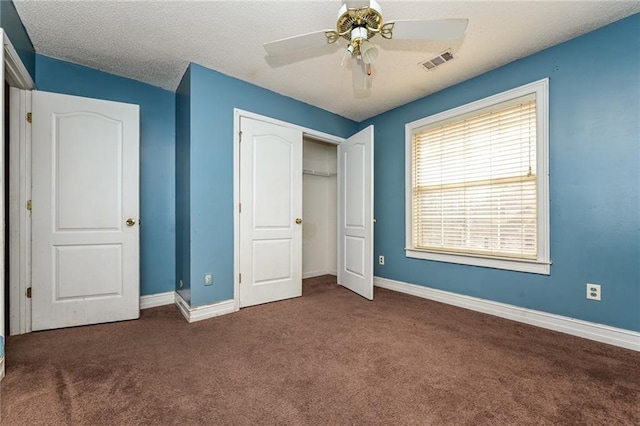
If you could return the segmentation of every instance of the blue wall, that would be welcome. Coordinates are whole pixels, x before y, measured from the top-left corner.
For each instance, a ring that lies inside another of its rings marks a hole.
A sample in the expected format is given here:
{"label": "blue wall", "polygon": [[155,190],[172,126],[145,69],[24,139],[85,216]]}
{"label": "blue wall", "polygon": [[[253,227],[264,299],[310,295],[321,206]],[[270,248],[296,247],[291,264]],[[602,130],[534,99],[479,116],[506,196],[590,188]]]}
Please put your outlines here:
{"label": "blue wall", "polygon": [[[386,266],[376,266],[375,275],[624,328],[640,331],[640,71],[640,14],[631,17],[358,124],[344,118],[194,64],[188,68],[176,94],[152,86],[36,54],[11,2],[1,1],[0,6],[0,25],[5,29],[40,90],[140,104],[141,115],[141,295],[176,290],[176,280],[183,279],[192,307],[233,298],[233,108],[239,108],[344,137],[370,124],[375,124],[376,153],[375,160],[375,254],[385,254]],[[542,78],[550,77],[551,256],[554,262],[550,277],[405,258],[404,253],[404,124]],[[585,300],[585,282],[601,283],[604,289],[601,303]],[[213,272],[214,286],[203,286],[204,272]]]}
{"label": "blue wall", "polygon": [[0,0],[0,25],[8,35],[11,43],[20,57],[31,77],[35,80],[35,50],[18,14],[15,8],[14,1]]}
{"label": "blue wall", "polygon": [[[640,327],[640,34],[640,14],[613,24],[375,117],[360,124],[361,129],[370,124],[375,125],[375,218],[375,255],[385,255],[385,266],[376,265],[375,275],[397,280],[638,331]],[[551,276],[545,276],[405,258],[404,139],[405,123],[477,100],[546,77],[550,78],[550,166]],[[587,301],[586,282],[602,284],[602,302]]]}
{"label": "blue wall", "polygon": [[[233,236],[233,109],[238,108],[339,136],[350,136],[357,128],[357,124],[350,120],[309,105],[208,69],[196,64],[191,64],[191,159],[190,163],[191,179],[190,193],[191,255],[190,275],[191,287],[191,306],[197,306],[233,298],[234,241]],[[212,273],[214,285],[204,287],[204,275],[207,271]]]}
{"label": "blue wall", "polygon": [[[176,204],[176,266],[175,289],[187,303],[190,303],[190,239],[190,156],[191,84],[191,67],[189,66],[186,70],[176,92]],[[181,279],[184,287],[178,286]]]}
{"label": "blue wall", "polygon": [[103,72],[36,54],[36,85],[39,90],[136,104],[140,105],[140,209],[141,213],[140,242],[140,252],[141,294],[146,295],[174,290],[175,266],[175,104],[175,94],[153,86]]}

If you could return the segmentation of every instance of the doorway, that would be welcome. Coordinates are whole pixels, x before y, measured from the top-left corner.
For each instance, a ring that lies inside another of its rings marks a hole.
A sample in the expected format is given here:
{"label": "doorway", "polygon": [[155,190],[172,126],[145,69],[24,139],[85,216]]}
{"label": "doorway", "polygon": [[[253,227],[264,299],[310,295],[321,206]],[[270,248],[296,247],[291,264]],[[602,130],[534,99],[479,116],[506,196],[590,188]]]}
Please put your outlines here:
{"label": "doorway", "polygon": [[338,232],[337,219],[337,145],[315,140],[307,136],[303,136],[303,236],[302,259],[302,278],[309,278],[328,274],[337,275],[337,236]]}
{"label": "doorway", "polygon": [[[373,300],[373,126],[368,127],[346,139],[256,114],[236,109],[234,113],[234,205],[234,309],[295,297],[302,296],[303,253],[306,252],[304,266],[306,277],[335,273],[339,284],[368,299]],[[315,197],[307,193],[306,211],[312,215],[303,220],[303,178],[307,183],[307,191],[313,186],[322,197]],[[306,137],[306,161],[303,169],[303,136]],[[303,225],[308,220],[305,232],[307,250],[303,250]],[[310,179],[326,178],[324,185]],[[330,187],[334,188],[336,195],[329,196]],[[328,247],[333,238],[329,234],[335,235],[333,247]],[[333,212],[327,210],[333,203]]]}
{"label": "doorway", "polygon": [[[10,160],[9,155],[15,156],[15,150],[9,147],[15,134],[14,127],[9,128],[10,122],[9,118],[18,112],[12,102],[7,96],[10,87],[16,87],[24,89],[31,89],[35,86],[32,78],[4,30],[0,29],[0,37],[3,41],[3,47],[0,51],[0,79],[3,85],[0,90],[3,110],[1,115],[0,127],[3,131],[2,148],[0,152],[0,203],[0,216],[4,229],[0,241],[0,250],[3,256],[0,265],[0,380],[4,375],[4,351],[5,337],[9,334],[9,330],[15,326],[16,321],[9,323],[9,319],[14,319],[9,310],[15,292],[9,286],[11,278],[16,274],[12,256],[14,247],[10,243],[10,238],[14,227],[9,225],[9,214],[16,203],[13,194],[10,190],[15,185],[16,180],[9,169]],[[8,182],[11,175],[12,183]],[[11,111],[8,110],[11,104]]]}

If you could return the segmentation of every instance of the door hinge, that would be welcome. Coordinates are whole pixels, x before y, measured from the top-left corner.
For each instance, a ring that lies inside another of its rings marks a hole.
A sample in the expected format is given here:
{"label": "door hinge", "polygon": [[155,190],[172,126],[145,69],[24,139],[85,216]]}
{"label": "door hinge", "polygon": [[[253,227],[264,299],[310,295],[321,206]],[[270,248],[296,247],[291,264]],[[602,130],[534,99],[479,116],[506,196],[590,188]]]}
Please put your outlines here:
{"label": "door hinge", "polygon": [[240,202],[239,204],[239,212],[240,214],[242,210],[242,206]]}
{"label": "door hinge", "polygon": [[33,210],[32,209],[32,202],[31,200],[27,200],[26,205],[26,209],[29,211]]}
{"label": "door hinge", "polygon": [[32,112],[28,112],[26,115],[26,118],[28,123],[32,123]]}
{"label": "door hinge", "polygon": [[239,131],[239,142],[243,141],[242,140],[242,131]]}
{"label": "door hinge", "polygon": [[27,298],[31,298],[32,296],[32,287],[28,287],[26,291],[26,296]]}
{"label": "door hinge", "polygon": [[241,273],[239,273],[239,283],[241,283]]}

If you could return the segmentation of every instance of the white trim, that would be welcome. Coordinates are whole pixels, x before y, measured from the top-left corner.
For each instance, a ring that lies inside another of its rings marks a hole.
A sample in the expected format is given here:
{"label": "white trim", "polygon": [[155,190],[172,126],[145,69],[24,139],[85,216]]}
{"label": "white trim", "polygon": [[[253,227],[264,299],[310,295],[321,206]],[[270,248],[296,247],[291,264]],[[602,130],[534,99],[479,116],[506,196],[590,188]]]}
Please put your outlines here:
{"label": "white trim", "polygon": [[233,302],[235,311],[240,309],[239,291],[240,257],[240,220],[238,207],[240,202],[240,140],[239,136],[240,132],[240,121],[241,117],[248,118],[295,129],[302,131],[303,137],[306,135],[316,140],[332,144],[338,145],[344,141],[344,138],[333,135],[268,117],[236,108],[234,108],[233,152],[233,175],[234,211],[233,215],[234,225],[234,297]]}
{"label": "white trim", "polygon": [[[5,226],[8,219],[5,214],[5,192],[7,188],[7,183],[5,177],[5,172],[9,158],[5,158],[6,147],[5,132],[5,126],[10,125],[5,121],[4,92],[5,88],[4,79],[4,66],[0,70],[0,80],[3,84],[0,88],[0,99],[2,99],[2,108],[0,111],[0,135],[2,135],[0,158],[0,223],[2,223],[2,234],[0,238],[0,267],[0,296],[0,335],[2,339],[0,343],[3,347],[0,349],[4,354],[5,320],[5,314],[6,304],[5,297],[7,284],[5,277],[6,272],[5,261],[6,261],[5,254],[8,243],[5,238]],[[0,59],[3,65],[4,60]],[[2,56],[5,56],[2,50]]]}
{"label": "white trim", "polygon": [[177,293],[174,293],[175,303],[178,308],[187,321],[190,323],[232,313],[237,311],[234,300],[229,300],[207,305],[195,307],[190,307],[188,303]]}
{"label": "white trim", "polygon": [[374,277],[375,286],[463,308],[512,320],[580,337],[633,350],[640,351],[640,332],[623,329],[554,314],[459,294],[379,277]]}
{"label": "white trim", "polygon": [[175,291],[166,292],[148,295],[144,295],[140,297],[140,309],[146,309],[160,306],[169,305],[175,303]]}
{"label": "white trim", "polygon": [[177,307],[182,314],[185,319],[189,322],[191,322],[190,319],[189,309],[190,309],[189,305],[176,291],[174,294],[174,302]]}
{"label": "white trim", "polygon": [[0,30],[1,31],[4,45],[4,56],[5,76],[10,86],[28,90],[35,88],[35,84],[31,76],[22,61],[5,31]]}
{"label": "white trim", "polygon": [[[30,256],[31,251],[30,218],[23,206],[30,197],[30,136],[31,128],[26,122],[26,113],[31,107],[31,97],[29,92],[23,92],[35,88],[35,83],[18,54],[5,31],[0,28],[0,36],[3,41],[3,57],[2,62],[4,79],[14,88],[23,89],[18,96],[14,95],[10,97],[10,112],[9,123],[3,124],[10,127],[10,164],[5,166],[10,168],[9,207],[10,234],[9,249],[9,261],[11,265],[9,281],[0,286],[0,290],[4,295],[4,286],[9,285],[10,335],[26,333],[31,332],[31,300],[26,298],[26,289],[31,281]],[[18,164],[18,168],[9,166]],[[4,108],[1,115],[4,116]]]}
{"label": "white trim", "polygon": [[240,109],[234,108],[234,124],[238,126],[236,129],[234,125],[234,134],[237,136],[240,129],[240,117],[252,119],[276,125],[294,129],[301,131],[304,136],[308,136],[314,140],[331,144],[337,145],[343,142],[344,138],[336,136],[323,132],[276,119]]}
{"label": "white trim", "polygon": [[10,335],[16,335],[31,332],[31,299],[26,297],[26,292],[31,280],[31,212],[26,210],[26,203],[31,197],[31,127],[26,120],[26,113],[31,110],[31,92],[11,87],[10,92],[10,160],[9,164],[10,180],[10,200],[9,211],[10,233],[9,237],[10,253],[10,275],[9,279],[10,291]]}
{"label": "white trim", "polygon": [[[519,87],[411,122],[405,125],[405,242],[406,246],[405,253],[407,257],[437,261],[549,275],[552,263],[550,256],[549,207],[549,79],[545,78]],[[412,136],[415,129],[454,117],[469,113],[527,95],[535,92],[536,102],[536,127],[537,140],[536,151],[538,160],[536,164],[537,170],[537,203],[538,211],[537,234],[537,259],[533,261],[507,259],[469,255],[462,253],[458,254],[427,251],[414,249],[412,242],[413,237],[412,210]]]}
{"label": "white trim", "polygon": [[5,357],[3,356],[1,357],[0,358],[0,382],[5,376],[5,367],[4,363],[5,361]]}
{"label": "white trim", "polygon": [[302,275],[303,280],[304,279],[316,277],[326,275],[337,275],[337,271],[335,270],[320,270],[316,271],[304,272]]}
{"label": "white trim", "polygon": [[491,268],[548,275],[550,274],[551,262],[546,262],[528,261],[515,259],[475,256],[470,254],[458,254],[433,252],[411,249],[405,249],[406,257],[452,263]]}

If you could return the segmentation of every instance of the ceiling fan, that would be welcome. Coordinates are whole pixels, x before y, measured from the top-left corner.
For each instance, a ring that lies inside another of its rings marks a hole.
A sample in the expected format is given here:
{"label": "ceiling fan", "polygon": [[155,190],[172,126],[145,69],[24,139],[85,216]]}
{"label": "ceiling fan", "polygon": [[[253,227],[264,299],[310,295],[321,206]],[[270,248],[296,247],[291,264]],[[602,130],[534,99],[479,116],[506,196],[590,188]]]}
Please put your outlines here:
{"label": "ceiling fan", "polygon": [[369,40],[379,34],[383,38],[387,39],[418,40],[453,40],[461,38],[464,34],[468,23],[468,19],[420,20],[401,20],[384,22],[379,4],[374,0],[344,0],[339,12],[335,30],[323,30],[265,43],[264,47],[268,55],[273,56],[282,55],[335,43],[342,38],[349,41],[342,61],[349,55],[353,60],[353,74],[354,90],[365,90],[371,87],[372,65],[378,55],[378,50]]}

